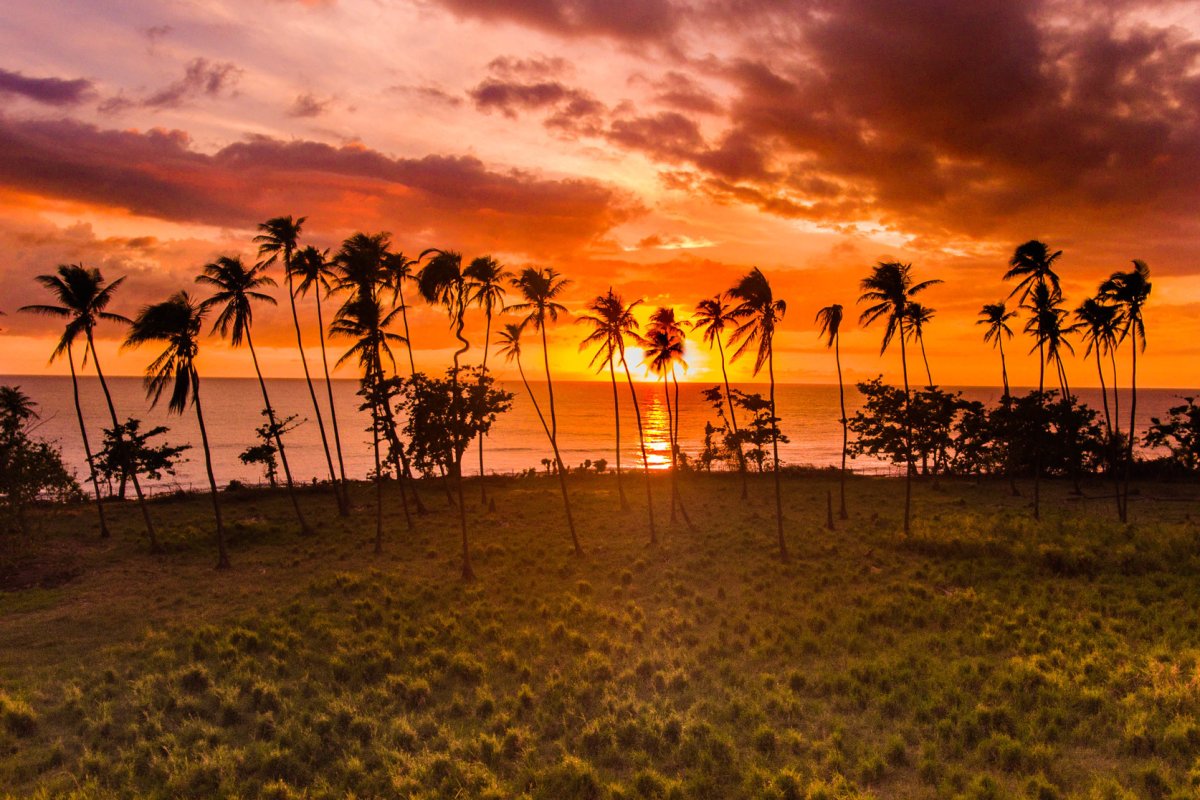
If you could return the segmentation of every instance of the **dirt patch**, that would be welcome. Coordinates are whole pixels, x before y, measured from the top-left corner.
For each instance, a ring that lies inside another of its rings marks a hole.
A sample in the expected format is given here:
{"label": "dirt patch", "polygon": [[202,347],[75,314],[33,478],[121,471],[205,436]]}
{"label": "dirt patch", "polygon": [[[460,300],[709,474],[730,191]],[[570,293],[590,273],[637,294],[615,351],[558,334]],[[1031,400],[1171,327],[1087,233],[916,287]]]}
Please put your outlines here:
{"label": "dirt patch", "polygon": [[0,592],[12,592],[38,588],[55,588],[78,578],[84,571],[80,558],[71,548],[63,547],[42,548],[35,552],[14,552],[15,548],[10,546],[0,549]]}

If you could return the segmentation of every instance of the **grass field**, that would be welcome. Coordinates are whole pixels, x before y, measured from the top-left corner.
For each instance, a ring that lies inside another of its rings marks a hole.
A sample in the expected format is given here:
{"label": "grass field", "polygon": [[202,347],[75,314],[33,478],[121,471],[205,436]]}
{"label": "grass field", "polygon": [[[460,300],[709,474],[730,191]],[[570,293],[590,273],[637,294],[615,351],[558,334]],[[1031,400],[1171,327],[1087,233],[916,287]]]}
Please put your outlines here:
{"label": "grass field", "polygon": [[494,515],[471,508],[476,582],[459,581],[457,518],[439,493],[425,491],[433,511],[408,533],[391,492],[384,556],[372,556],[371,492],[360,487],[354,517],[342,521],[324,495],[305,496],[320,533],[304,540],[295,535],[286,495],[260,491],[225,496],[234,570],[217,573],[206,497],[157,500],[153,509],[171,549],[165,557],[144,554],[135,506],[117,508],[114,539],[95,539],[93,508],[44,511],[30,558],[7,557],[0,595],[0,796],[90,797],[733,798],[1195,798],[1200,788],[1200,486],[1144,486],[1128,527],[1116,524],[1111,501],[1071,499],[1066,485],[1050,484],[1042,523],[1001,484],[957,482],[917,486],[914,536],[898,535],[903,485],[888,479],[857,479],[850,484],[851,521],[824,529],[827,477],[788,477],[784,485],[791,563],[776,560],[770,480],[752,484],[752,502],[742,502],[733,476],[692,476],[681,484],[698,531],[665,526],[666,483],[655,487],[665,533],[658,548],[648,548],[644,507],[615,511],[613,478],[578,478],[572,487],[586,556],[572,556],[555,482],[543,477],[497,483]]}

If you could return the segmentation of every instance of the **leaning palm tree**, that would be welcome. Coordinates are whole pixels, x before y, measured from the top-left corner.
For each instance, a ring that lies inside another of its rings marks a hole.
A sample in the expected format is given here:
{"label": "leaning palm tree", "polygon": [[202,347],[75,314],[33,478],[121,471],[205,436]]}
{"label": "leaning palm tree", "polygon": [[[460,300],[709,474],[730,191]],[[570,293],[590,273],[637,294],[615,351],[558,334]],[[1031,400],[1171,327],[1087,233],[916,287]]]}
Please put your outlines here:
{"label": "leaning palm tree", "polygon": [[872,269],[872,273],[860,283],[862,294],[857,302],[870,304],[859,317],[865,328],[880,318],[886,321],[880,353],[885,353],[892,339],[899,333],[905,396],[905,443],[906,459],[904,533],[907,537],[911,531],[911,480],[915,470],[912,451],[911,410],[911,395],[907,367],[907,356],[905,344],[907,336],[906,323],[909,318],[909,307],[915,296],[943,281],[935,279],[914,284],[912,276],[912,265],[898,262],[879,262]]}
{"label": "leaning palm tree", "polygon": [[[468,302],[476,305],[483,309],[485,314],[485,340],[482,357],[482,370],[479,375],[481,383],[486,375],[493,315],[497,309],[502,309],[506,292],[504,284],[513,277],[513,273],[509,271],[499,262],[490,256],[477,257],[462,271],[467,282]],[[479,466],[481,503],[486,505],[487,501],[484,462],[484,441],[485,435],[481,433],[479,437]]]}
{"label": "leaning palm tree", "polygon": [[328,257],[328,251],[322,251],[310,245],[299,250],[293,258],[293,275],[299,280],[293,291],[300,296],[306,295],[310,289],[314,290],[322,361],[337,459],[341,490],[340,494],[339,511],[344,515],[349,513],[348,493],[343,453],[340,437],[340,431],[326,350],[325,327],[323,320],[322,293],[327,296],[332,292],[335,274]]}
{"label": "leaning palm tree", "polygon": [[274,280],[265,274],[265,266],[261,264],[248,268],[239,257],[221,256],[204,267],[202,273],[196,279],[197,283],[214,288],[216,293],[199,304],[202,311],[219,307],[219,312],[210,331],[229,338],[231,345],[236,348],[244,341],[248,347],[259,384],[269,425],[280,459],[289,496],[302,534],[310,535],[314,532],[305,518],[299,503],[282,434],[282,426],[277,419],[257,356],[252,337],[253,303],[276,304],[275,298],[259,290],[276,285]]}
{"label": "leaning palm tree", "polygon": [[606,294],[597,296],[586,304],[585,309],[589,312],[576,318],[575,323],[591,326],[591,332],[580,342],[579,349],[583,351],[593,344],[597,347],[588,365],[600,371],[607,367],[610,377],[613,400],[615,431],[615,457],[617,484],[620,508],[623,512],[630,507],[624,491],[622,475],[619,400],[615,375],[615,363],[618,351],[617,339],[629,332],[628,318],[624,314],[624,306],[610,288]]}
{"label": "leaning palm tree", "polygon": [[786,302],[775,298],[768,280],[759,268],[755,267],[727,292],[738,303],[730,314],[739,322],[730,339],[731,345],[738,344],[731,360],[737,360],[752,348],[756,349],[753,373],[757,376],[764,364],[768,367],[770,411],[772,419],[772,443],[778,541],[781,561],[788,561],[788,553],[784,536],[778,443],[779,421],[776,405],[776,389],[773,365],[775,331],[786,312]]}
{"label": "leaning palm tree", "polygon": [[[352,339],[352,344],[337,362],[338,366],[356,357],[362,372],[360,393],[364,399],[364,408],[370,412],[374,462],[374,479],[376,490],[376,524],[374,550],[377,555],[382,553],[383,465],[380,452],[380,438],[395,427],[390,420],[390,411],[384,409],[388,402],[381,359],[384,354],[394,361],[390,345],[402,341],[402,337],[387,330],[397,311],[386,312],[377,298],[365,295],[355,295],[339,308],[330,326],[330,336]],[[403,483],[403,476],[399,461],[393,457],[393,466],[397,473],[406,521],[409,528],[413,527]]]}
{"label": "leaning palm tree", "polygon": [[936,312],[935,309],[916,302],[908,304],[909,326],[908,330],[912,340],[916,342],[919,346],[927,376],[927,387],[931,388],[935,385],[933,381],[925,347],[923,334],[925,326],[931,322]]}
{"label": "leaning palm tree", "polygon": [[133,347],[152,342],[163,342],[166,347],[147,369],[145,381],[148,396],[155,406],[165,390],[171,388],[168,410],[181,415],[190,400],[196,414],[201,437],[215,519],[218,554],[217,569],[225,569],[230,566],[216,480],[213,471],[212,456],[202,410],[199,375],[195,363],[205,310],[186,292],[181,291],[171,296],[168,300],[144,307],[133,321],[125,342],[125,347]]}
{"label": "leaning palm tree", "polygon": [[[93,487],[99,522],[99,534],[101,539],[110,537],[94,459],[82,412],[78,382],[73,353],[73,344],[82,331],[82,325],[79,317],[72,317],[64,327],[64,331],[51,355],[49,363],[53,363],[58,358],[65,353],[67,357],[72,383],[74,406],[89,473],[89,478]],[[22,311],[38,313],[61,317],[70,316],[71,312],[67,308],[56,306],[33,305],[22,307]],[[39,280],[44,279],[55,280],[54,276],[40,276]],[[33,414],[31,406],[28,414]],[[14,414],[15,419],[21,414]],[[87,352],[85,345],[85,360]]]}
{"label": "leaning palm tree", "polygon": [[697,304],[691,324],[694,330],[700,330],[704,342],[711,348],[715,345],[718,351],[725,392],[725,406],[728,413],[730,426],[736,443],[738,464],[742,484],[741,499],[748,499],[748,484],[747,471],[744,453],[738,435],[739,431],[727,371],[722,339],[727,328],[732,328],[736,323],[731,315],[732,306],[726,302],[725,295],[719,294],[713,297],[702,300]]}
{"label": "leaning palm tree", "polygon": [[826,347],[834,349],[838,380],[841,416],[840,420],[843,430],[840,481],[840,503],[839,518],[848,519],[845,494],[846,472],[846,463],[848,447],[848,421],[845,404],[843,376],[840,361],[840,327],[843,320],[843,307],[839,304],[833,304],[819,310],[815,320],[820,326],[819,336],[826,337]]}
{"label": "leaning palm tree", "polygon": [[[23,311],[58,317],[68,320],[63,339],[69,343],[81,333],[85,340],[84,363],[89,352],[104,394],[114,433],[120,445],[123,435],[112,398],[94,345],[94,328],[101,320],[129,324],[129,319],[106,311],[115,291],[124,281],[123,277],[107,285],[98,269],[90,269],[78,265],[59,265],[56,275],[40,275],[35,279],[54,295],[60,305],[32,305],[23,307]],[[128,460],[128,448],[120,447],[125,459],[123,468],[133,484],[147,533],[152,554],[161,552],[155,529],[136,469]],[[78,414],[82,433],[83,429],[82,415]]]}
{"label": "leaning palm tree", "polygon": [[1004,300],[997,303],[984,304],[979,313],[980,318],[975,324],[985,326],[984,339],[985,343],[994,342],[1000,353],[1002,370],[1003,394],[1005,398],[1009,397],[1010,389],[1003,346],[1004,338],[1012,339],[1014,334],[1008,322],[1017,316],[1017,312],[1008,310]]}
{"label": "leaning palm tree", "polygon": [[1107,301],[1118,305],[1122,309],[1123,322],[1121,329],[1120,342],[1130,338],[1132,358],[1131,378],[1130,425],[1128,432],[1124,482],[1120,520],[1125,523],[1128,519],[1129,488],[1133,457],[1133,446],[1136,435],[1137,371],[1137,353],[1146,349],[1146,338],[1143,311],[1152,289],[1149,266],[1142,260],[1133,260],[1134,270],[1115,272],[1100,285],[1100,296]]}
{"label": "leaning palm tree", "polygon": [[298,239],[306,217],[294,218],[290,216],[276,217],[258,225],[259,235],[255,236],[253,241],[259,244],[259,255],[264,257],[263,266],[270,266],[278,261],[282,262],[298,351],[314,411],[331,482],[335,491],[340,513],[344,515],[348,513],[348,499],[344,487],[339,483],[327,437],[323,418],[308,366],[295,299],[294,277],[295,273],[294,257],[298,249]]}
{"label": "leaning palm tree", "polygon": [[561,458],[557,437],[557,417],[549,359],[547,330],[548,322],[556,322],[560,313],[566,313],[566,307],[558,302],[569,281],[560,277],[559,273],[552,268],[539,269],[528,266],[511,282],[524,301],[508,306],[504,310],[525,314],[524,324],[532,324],[533,328],[541,333],[544,365],[546,375],[550,421],[549,436],[559,476],[560,485],[568,527],[576,555],[582,555],[583,551],[576,533],[566,480],[566,469]]}

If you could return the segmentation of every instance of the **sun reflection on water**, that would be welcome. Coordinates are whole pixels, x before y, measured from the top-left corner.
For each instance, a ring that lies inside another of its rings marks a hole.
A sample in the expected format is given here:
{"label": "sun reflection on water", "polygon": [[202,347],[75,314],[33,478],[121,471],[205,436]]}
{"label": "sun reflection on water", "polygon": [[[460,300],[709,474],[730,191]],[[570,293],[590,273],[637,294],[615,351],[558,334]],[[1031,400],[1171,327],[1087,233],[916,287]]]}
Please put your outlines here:
{"label": "sun reflection on water", "polygon": [[669,419],[666,406],[661,397],[653,396],[643,412],[643,418],[646,448],[646,462],[651,470],[668,470],[671,465],[671,457]]}

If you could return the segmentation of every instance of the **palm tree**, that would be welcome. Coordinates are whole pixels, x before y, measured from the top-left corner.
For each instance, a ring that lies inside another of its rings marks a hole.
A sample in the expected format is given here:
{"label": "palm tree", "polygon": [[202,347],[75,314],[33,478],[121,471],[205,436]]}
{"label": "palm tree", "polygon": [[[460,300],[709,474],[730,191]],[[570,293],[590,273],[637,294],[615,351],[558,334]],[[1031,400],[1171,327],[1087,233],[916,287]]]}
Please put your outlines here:
{"label": "palm tree", "polygon": [[282,434],[262,373],[252,339],[253,303],[275,304],[275,298],[259,290],[277,284],[274,280],[265,274],[265,266],[260,264],[248,269],[239,257],[221,256],[204,267],[195,282],[215,288],[216,293],[199,304],[202,312],[218,306],[220,310],[210,331],[224,337],[228,336],[233,347],[239,347],[244,339],[248,347],[259,384],[268,421],[280,458],[290,499],[303,535],[309,535],[314,532],[305,519],[298,500]]}
{"label": "palm tree", "polygon": [[924,343],[923,333],[925,325],[931,322],[937,310],[915,302],[908,304],[909,326],[909,333],[912,339],[918,343],[927,374],[927,387],[932,389],[934,385]]}
{"label": "palm tree", "polygon": [[402,253],[394,253],[388,252],[383,256],[384,283],[392,292],[392,305],[399,304],[404,331],[403,336],[405,340],[410,364],[410,376],[416,373],[414,358],[407,315],[407,306],[404,293],[404,282],[413,278],[413,269],[418,265],[419,261],[406,258]]}
{"label": "palm tree", "polygon": [[764,364],[768,367],[770,409],[772,420],[772,443],[778,541],[781,560],[788,561],[788,554],[783,527],[782,496],[779,470],[780,466],[778,450],[778,417],[776,405],[776,390],[773,363],[773,342],[776,328],[786,312],[786,302],[775,298],[768,280],[759,268],[755,267],[727,293],[738,303],[730,314],[738,323],[730,339],[731,345],[738,344],[731,360],[737,360],[752,348],[756,348],[753,374],[757,376]]}
{"label": "palm tree", "polygon": [[1038,285],[1047,285],[1055,293],[1061,294],[1060,279],[1054,269],[1055,264],[1063,254],[1062,250],[1051,252],[1049,246],[1039,240],[1031,240],[1017,247],[1009,262],[1009,269],[1002,278],[1006,281],[1015,279],[1019,281],[1010,294],[1010,298],[1021,293],[1020,302],[1024,302],[1029,293]]}
{"label": "palm tree", "polygon": [[[679,392],[676,365],[686,370],[688,364],[683,360],[685,335],[682,325],[677,321],[672,308],[660,307],[651,314],[645,336],[638,340],[644,351],[644,362],[650,371],[663,378],[668,418],[669,445],[671,456],[670,478],[671,496],[670,522],[674,523],[676,507],[690,530],[694,528],[679,493],[677,474],[680,454],[679,437]],[[672,381],[674,385],[674,409],[669,392]]]}
{"label": "palm tree", "polygon": [[[35,279],[53,294],[60,305],[27,305],[21,310],[67,319],[67,327],[62,338],[70,342],[81,332],[85,338],[85,358],[90,351],[107,405],[113,430],[119,442],[123,436],[113,401],[94,344],[94,330],[99,321],[107,321],[129,324],[129,319],[106,311],[115,291],[124,281],[123,277],[107,284],[98,269],[90,269],[77,265],[59,265],[56,275],[40,275]],[[146,529],[152,553],[162,553],[137,472],[127,460],[123,466],[133,485]]]}
{"label": "palm tree", "polygon": [[[451,378],[454,396],[457,396],[457,383],[461,356],[470,350],[470,344],[464,335],[466,307],[471,297],[467,278],[462,268],[462,255],[454,251],[427,250],[422,257],[432,252],[433,256],[417,276],[418,291],[427,303],[443,305],[447,310],[455,337],[462,344],[453,354],[453,367]],[[457,487],[463,557],[462,578],[470,581],[474,576],[470,561],[462,469],[462,454],[460,448],[455,448],[454,475]]]}
{"label": "palm tree", "polygon": [[[395,431],[390,419],[390,409],[385,413],[387,398],[382,363],[383,353],[394,361],[390,343],[403,341],[401,337],[387,330],[398,311],[386,313],[376,297],[356,293],[338,309],[330,327],[330,335],[353,340],[351,347],[337,360],[338,367],[355,356],[363,372],[361,382],[365,408],[370,412],[374,462],[374,478],[376,489],[376,525],[374,549],[376,554],[382,553],[382,499],[383,467],[380,452],[380,435],[388,430]],[[393,456],[393,465],[397,472],[407,525],[412,528],[400,464]]]}
{"label": "palm tree", "polygon": [[[477,257],[462,271],[467,281],[468,302],[477,305],[485,311],[485,337],[480,378],[481,383],[486,375],[493,313],[498,309],[502,309],[506,291],[503,284],[514,275],[495,259],[489,256]],[[484,462],[484,436],[481,432],[479,436],[479,466],[481,503],[486,505],[487,501]]]}
{"label": "palm tree", "polygon": [[905,438],[906,460],[904,530],[906,537],[911,531],[911,483],[914,470],[910,414],[911,408],[911,395],[908,377],[905,341],[907,337],[906,324],[909,318],[909,307],[915,296],[943,281],[935,279],[914,284],[912,276],[912,265],[898,262],[879,262],[872,269],[872,273],[860,283],[862,294],[857,302],[872,303],[860,314],[860,322],[866,327],[878,319],[887,320],[879,353],[884,354],[893,337],[899,332],[905,397]]}
{"label": "palm tree", "polygon": [[1070,402],[1070,393],[1061,352],[1064,347],[1073,353],[1073,348],[1065,336],[1071,329],[1063,324],[1068,314],[1061,306],[1061,295],[1056,293],[1044,284],[1039,284],[1027,295],[1027,307],[1032,313],[1023,330],[1035,338],[1034,348],[1044,353],[1045,363],[1054,365],[1059,382],[1063,402]]}
{"label": "palm tree", "polygon": [[1003,391],[1005,399],[1009,397],[1010,389],[1003,346],[1004,338],[1012,339],[1014,334],[1008,322],[1017,316],[1017,311],[1008,311],[1005,300],[996,303],[984,304],[979,313],[980,318],[975,324],[986,326],[984,336],[985,343],[994,342],[1000,353],[1002,368]]}
{"label": "palm tree", "polygon": [[734,326],[736,322],[731,315],[732,306],[725,302],[725,295],[719,294],[711,298],[702,300],[697,304],[694,317],[691,323],[694,330],[698,329],[702,331],[702,340],[712,348],[715,343],[718,350],[725,391],[725,403],[729,416],[730,425],[737,444],[737,458],[742,481],[742,500],[748,499],[748,484],[746,464],[740,440],[736,437],[739,432],[727,371],[722,339],[726,328]]}
{"label": "palm tree", "polygon": [[575,553],[582,556],[583,551],[576,533],[566,481],[566,468],[562,461],[557,440],[557,418],[548,353],[547,322],[556,322],[560,313],[566,313],[566,308],[557,301],[569,283],[552,268],[539,269],[527,266],[511,283],[523,298],[523,302],[508,306],[504,310],[526,314],[524,324],[531,324],[542,336],[543,358],[548,390],[550,421],[549,435],[557,466],[566,517]]}
{"label": "palm tree", "polygon": [[338,420],[327,358],[322,305],[322,292],[327,296],[333,291],[334,272],[328,258],[328,251],[322,251],[310,245],[299,250],[293,258],[293,274],[299,281],[294,290],[298,295],[305,296],[310,289],[314,289],[322,361],[338,465],[341,490],[339,494],[339,512],[344,516],[349,514],[348,489]]}
{"label": "palm tree", "polygon": [[620,507],[623,512],[630,507],[624,491],[622,476],[619,401],[615,376],[615,362],[619,351],[617,340],[631,330],[632,317],[624,315],[625,307],[610,287],[606,294],[596,296],[584,307],[591,313],[578,316],[575,323],[589,325],[592,330],[580,343],[579,350],[585,350],[590,345],[597,345],[589,365],[600,371],[607,367],[609,372],[613,398],[615,430],[615,455],[617,483]]}
{"label": "palm tree", "polygon": [[1139,348],[1143,353],[1147,347],[1143,311],[1152,289],[1149,266],[1143,261],[1133,260],[1134,270],[1115,272],[1100,285],[1100,297],[1122,308],[1123,323],[1121,327],[1120,341],[1130,338],[1132,355],[1130,419],[1125,466],[1125,483],[1122,499],[1120,520],[1125,523],[1128,519],[1128,506],[1129,488],[1133,456],[1133,446],[1136,434],[1137,372],[1137,355]]}
{"label": "palm tree", "polygon": [[162,342],[167,346],[147,369],[145,381],[148,396],[155,406],[165,390],[171,388],[168,410],[181,415],[190,400],[195,410],[200,431],[216,525],[218,553],[217,569],[227,569],[230,565],[217,486],[213,470],[212,457],[202,410],[199,376],[195,364],[205,309],[186,292],[180,291],[165,301],[144,307],[133,322],[125,341],[126,348],[152,342]]}
{"label": "palm tree", "polygon": [[1107,389],[1101,355],[1113,353],[1118,344],[1123,320],[1121,310],[1118,306],[1107,303],[1098,298],[1087,298],[1074,312],[1076,323],[1071,330],[1080,332],[1086,345],[1085,356],[1095,355],[1095,359],[1102,393],[1103,408],[1110,441],[1114,436],[1113,421],[1109,406]]}
{"label": "palm tree", "polygon": [[269,266],[281,260],[285,276],[290,308],[296,337],[296,341],[326,460],[331,483],[334,487],[340,513],[345,516],[348,512],[348,500],[344,486],[340,485],[335,470],[322,415],[308,365],[298,318],[293,277],[295,273],[294,257],[298,249],[298,239],[306,217],[294,218],[290,215],[285,217],[276,217],[258,225],[259,235],[255,236],[253,241],[259,244],[259,256],[265,256],[263,266]]}
{"label": "palm tree", "polygon": [[827,338],[826,346],[834,349],[838,379],[841,416],[840,421],[843,428],[843,438],[841,460],[840,487],[840,502],[839,519],[848,519],[845,493],[846,473],[846,462],[848,446],[848,420],[845,406],[843,377],[840,361],[840,327],[843,320],[843,307],[839,304],[833,304],[819,310],[815,320],[820,326],[819,336]]}

